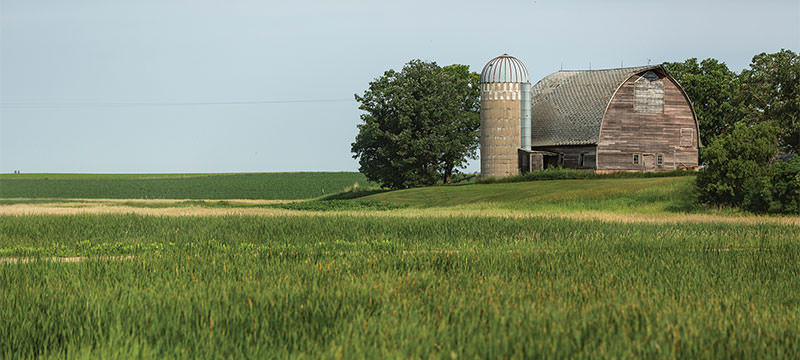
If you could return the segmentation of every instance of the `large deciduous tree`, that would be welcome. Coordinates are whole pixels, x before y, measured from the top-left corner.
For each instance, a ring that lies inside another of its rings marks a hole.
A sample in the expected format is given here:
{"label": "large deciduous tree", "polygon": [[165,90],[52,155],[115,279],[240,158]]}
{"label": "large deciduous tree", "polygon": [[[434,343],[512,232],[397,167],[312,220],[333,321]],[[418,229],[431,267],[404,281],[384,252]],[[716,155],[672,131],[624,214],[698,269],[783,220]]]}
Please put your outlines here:
{"label": "large deciduous tree", "polygon": [[384,187],[401,188],[434,184],[440,179],[447,183],[457,168],[465,165],[468,158],[475,158],[478,145],[479,109],[479,85],[478,74],[470,72],[467,65],[453,65],[442,68],[434,62],[411,60],[401,71],[389,70],[380,77],[369,83],[368,89],[361,95],[355,95],[356,100],[362,104],[358,108],[365,112],[360,116],[364,123],[358,125],[359,132],[351,148],[355,158],[359,160],[360,170],[368,179],[381,183]]}
{"label": "large deciduous tree", "polygon": [[739,106],[740,98],[740,83],[737,74],[729,69],[724,63],[712,58],[705,59],[698,63],[695,57],[682,62],[664,63],[665,68],[683,87],[694,106],[698,119],[700,131],[700,138],[707,144],[713,142],[713,138],[731,130],[734,124],[742,119],[742,113]]}
{"label": "large deciduous tree", "polygon": [[789,49],[772,54],[762,53],[754,56],[749,69],[744,69],[740,75],[742,86],[743,107],[746,121],[753,123],[772,121],[780,128],[780,144],[785,151],[800,153],[800,56]]}
{"label": "large deciduous tree", "polygon": [[762,53],[753,57],[750,67],[737,74],[730,71],[724,64],[712,59],[707,59],[698,64],[696,58],[680,63],[665,63],[666,68],[683,86],[694,104],[699,119],[701,132],[707,146],[702,155],[706,167],[697,175],[698,199],[703,202],[741,207],[756,212],[800,213],[800,157],[790,158],[800,150],[800,57],[788,49],[772,54]]}

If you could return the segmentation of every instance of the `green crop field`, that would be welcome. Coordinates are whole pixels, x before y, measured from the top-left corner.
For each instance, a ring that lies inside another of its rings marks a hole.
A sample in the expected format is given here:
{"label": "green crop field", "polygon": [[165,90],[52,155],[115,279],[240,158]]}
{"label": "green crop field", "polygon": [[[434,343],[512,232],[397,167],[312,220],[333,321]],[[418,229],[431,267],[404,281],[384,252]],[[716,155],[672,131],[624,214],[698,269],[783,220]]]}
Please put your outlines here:
{"label": "green crop field", "polygon": [[298,172],[292,173],[193,174],[106,174],[102,175],[86,174],[0,174],[0,198],[126,198],[141,199],[145,198],[158,199],[302,199],[320,196],[323,188],[328,194],[339,192],[357,182],[361,185],[368,185],[365,177],[360,173],[348,172]]}
{"label": "green crop field", "polygon": [[[216,200],[163,202],[5,199],[0,205],[0,357],[2,358],[56,357],[231,358],[577,358],[798,358],[800,349],[800,217],[761,217],[730,209],[708,209],[692,205],[692,177],[665,178],[565,180],[435,187],[359,195],[353,194],[293,203],[243,203]],[[584,213],[609,215],[592,220],[580,218]]]}

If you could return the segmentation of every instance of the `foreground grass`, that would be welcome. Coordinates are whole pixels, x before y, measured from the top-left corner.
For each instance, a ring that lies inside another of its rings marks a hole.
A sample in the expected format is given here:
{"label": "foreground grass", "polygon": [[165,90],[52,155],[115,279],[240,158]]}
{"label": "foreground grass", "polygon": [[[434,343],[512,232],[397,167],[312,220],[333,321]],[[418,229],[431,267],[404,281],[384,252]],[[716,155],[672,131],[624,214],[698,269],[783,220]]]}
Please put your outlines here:
{"label": "foreground grass", "polygon": [[626,224],[556,219],[448,218],[393,218],[340,216],[169,218],[128,215],[58,216],[0,217],[0,248],[3,256],[135,255],[131,260],[112,261],[94,260],[70,264],[42,261],[20,264],[0,264],[0,357],[257,357],[534,357],[608,357],[751,358],[800,356],[800,243],[795,226],[728,224]]}
{"label": "foreground grass", "polygon": [[368,184],[363,174],[352,172],[298,172],[292,173],[195,174],[40,174],[0,175],[0,198],[76,198],[191,199],[302,199],[320,196],[323,188],[328,193],[339,192],[357,182],[363,185]]}

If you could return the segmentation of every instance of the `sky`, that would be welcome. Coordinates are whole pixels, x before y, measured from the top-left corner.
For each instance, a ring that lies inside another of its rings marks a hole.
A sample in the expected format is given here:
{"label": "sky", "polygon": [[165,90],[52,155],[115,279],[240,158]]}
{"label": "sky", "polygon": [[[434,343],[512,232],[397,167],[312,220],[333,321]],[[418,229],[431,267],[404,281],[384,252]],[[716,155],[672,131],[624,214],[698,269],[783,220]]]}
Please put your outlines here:
{"label": "sky", "polygon": [[[169,173],[306,171],[358,171],[350,149],[361,120],[354,94],[361,94],[373,79],[416,58],[441,64],[465,64],[478,73],[491,58],[507,52],[526,64],[533,82],[560,69],[596,69],[714,57],[738,72],[748,66],[754,54],[790,49],[800,51],[800,1],[682,1],[509,1],[351,1],[240,1],[0,0],[0,172],[47,173]],[[480,162],[472,160],[464,171],[478,171]]]}

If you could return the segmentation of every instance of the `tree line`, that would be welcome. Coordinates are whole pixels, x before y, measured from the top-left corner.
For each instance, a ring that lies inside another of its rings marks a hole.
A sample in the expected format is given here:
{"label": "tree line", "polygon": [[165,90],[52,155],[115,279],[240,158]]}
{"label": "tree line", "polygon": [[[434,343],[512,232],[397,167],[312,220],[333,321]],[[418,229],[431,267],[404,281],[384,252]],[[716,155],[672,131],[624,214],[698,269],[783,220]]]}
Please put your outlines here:
{"label": "tree line", "polygon": [[762,53],[754,56],[749,67],[738,73],[730,70],[724,63],[712,58],[699,61],[694,58],[682,62],[664,63],[665,68],[682,85],[693,104],[698,118],[701,138],[706,145],[701,151],[701,161],[704,165],[697,177],[698,200],[703,203],[739,207],[755,212],[800,213],[800,142],[800,58],[797,53],[785,49],[775,53]]}

